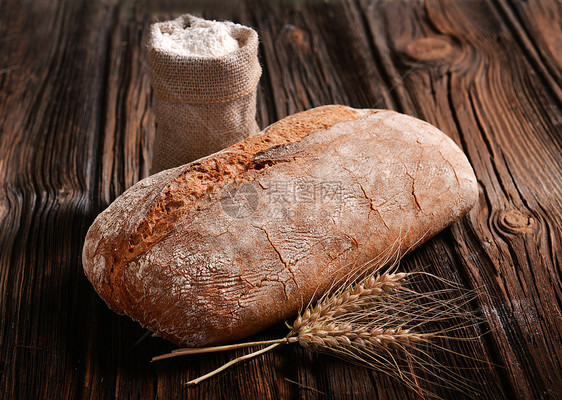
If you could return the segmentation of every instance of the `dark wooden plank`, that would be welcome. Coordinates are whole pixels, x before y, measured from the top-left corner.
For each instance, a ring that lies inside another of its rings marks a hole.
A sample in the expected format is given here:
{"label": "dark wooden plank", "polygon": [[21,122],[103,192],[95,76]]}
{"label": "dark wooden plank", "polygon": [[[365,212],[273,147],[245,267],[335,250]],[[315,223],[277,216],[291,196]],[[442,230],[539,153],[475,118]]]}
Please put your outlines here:
{"label": "dark wooden plank", "polygon": [[492,3],[505,20],[513,35],[523,50],[528,60],[547,88],[558,101],[557,106],[561,106],[560,101],[562,93],[562,27],[559,23],[562,19],[562,2],[558,1],[540,0],[530,2],[501,0]]}
{"label": "dark wooden plank", "polygon": [[[257,2],[184,1],[134,2],[21,2],[13,0],[0,3],[0,304],[0,392],[7,398],[199,398],[408,399],[418,397],[397,381],[324,355],[312,355],[296,346],[283,348],[237,367],[193,389],[183,383],[245,352],[241,350],[150,365],[150,357],[174,348],[169,342],[150,338],[135,322],[111,312],[94,292],[81,271],[80,255],[83,237],[94,216],[124,190],[147,174],[154,123],[143,48],[151,15],[174,15],[190,10],[211,18],[227,18],[256,27],[261,37],[260,55],[264,69],[258,97],[258,117],[261,127],[291,113],[322,104],[341,103],[359,107],[393,108],[435,123],[463,147],[474,166],[481,186],[481,202],[471,214],[404,259],[403,269],[424,269],[466,286],[479,288],[479,299],[471,305],[482,312],[491,332],[475,342],[459,343],[455,350],[493,361],[498,368],[447,355],[443,360],[468,369],[465,373],[484,398],[557,398],[561,393],[561,297],[560,257],[562,216],[560,56],[556,35],[562,22],[557,2],[413,1]],[[465,394],[431,385],[427,388],[445,398],[464,398]],[[279,337],[287,330],[281,325],[256,336],[256,340]]]}
{"label": "dark wooden plank", "polygon": [[83,373],[80,352],[84,352],[81,339],[87,337],[88,331],[84,329],[84,316],[89,314],[92,297],[80,267],[81,239],[97,210],[92,205],[97,156],[96,149],[102,122],[106,51],[105,44],[114,9],[109,2],[92,7],[82,2],[28,2],[2,1],[1,24],[0,125],[0,195],[3,217],[0,221],[1,262],[0,297],[1,320],[0,325],[0,391],[8,398],[48,398],[73,396],[83,391],[79,383]]}
{"label": "dark wooden plank", "polygon": [[[424,8],[414,6],[411,14],[414,22],[402,25],[400,31],[394,26],[384,22],[395,20],[397,9],[389,4],[380,5],[376,13],[365,1],[363,5],[373,34],[385,37],[384,49],[396,49],[394,70],[410,73],[403,81],[409,95],[402,104],[412,103],[413,107],[405,110],[440,127],[462,145],[474,167],[482,189],[481,202],[462,223],[453,227],[452,245],[459,254],[462,268],[466,268],[470,285],[483,289],[479,300],[492,329],[491,350],[497,352],[496,362],[505,366],[509,379],[504,380],[507,392],[521,398],[555,398],[562,390],[560,355],[561,322],[559,317],[561,292],[560,262],[561,246],[560,235],[562,164],[560,140],[560,100],[546,81],[537,76],[529,60],[526,47],[522,46],[498,11],[487,3],[443,1],[427,3]],[[429,60],[421,50],[428,47],[435,50]]]}

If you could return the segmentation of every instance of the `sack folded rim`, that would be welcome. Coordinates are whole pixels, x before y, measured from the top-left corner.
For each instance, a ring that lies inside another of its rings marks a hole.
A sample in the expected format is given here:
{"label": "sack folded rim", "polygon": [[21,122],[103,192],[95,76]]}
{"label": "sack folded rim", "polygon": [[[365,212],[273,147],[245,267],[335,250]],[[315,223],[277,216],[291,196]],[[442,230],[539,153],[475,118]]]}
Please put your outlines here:
{"label": "sack folded rim", "polygon": [[256,31],[251,28],[237,24],[232,24],[232,36],[239,41],[240,48],[224,55],[211,57],[195,55],[185,56],[158,47],[156,39],[163,29],[174,25],[183,27],[197,17],[187,14],[170,21],[156,23],[151,26],[148,41],[148,52],[147,56],[150,70],[154,97],[173,103],[182,103],[205,104],[232,101],[247,95],[255,89],[260,79],[262,70],[258,58],[259,39]]}

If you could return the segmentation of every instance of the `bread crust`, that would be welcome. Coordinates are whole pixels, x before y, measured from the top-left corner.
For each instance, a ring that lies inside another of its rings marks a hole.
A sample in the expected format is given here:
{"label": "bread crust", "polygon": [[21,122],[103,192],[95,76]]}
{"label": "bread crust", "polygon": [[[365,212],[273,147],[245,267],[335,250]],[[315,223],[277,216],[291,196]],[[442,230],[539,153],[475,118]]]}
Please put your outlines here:
{"label": "bread crust", "polygon": [[[84,272],[108,306],[117,312],[127,314],[155,333],[180,345],[200,346],[236,340],[291,317],[332,282],[348,273],[350,268],[376,257],[399,240],[403,250],[432,236],[466,213],[476,201],[478,190],[474,173],[464,154],[445,134],[423,121],[387,110],[357,110],[342,106],[324,106],[288,117],[268,127],[262,134],[251,137],[218,153],[186,165],[156,174],[134,185],[98,216],[87,234],[83,254]],[[276,213],[280,208],[290,212]]]}

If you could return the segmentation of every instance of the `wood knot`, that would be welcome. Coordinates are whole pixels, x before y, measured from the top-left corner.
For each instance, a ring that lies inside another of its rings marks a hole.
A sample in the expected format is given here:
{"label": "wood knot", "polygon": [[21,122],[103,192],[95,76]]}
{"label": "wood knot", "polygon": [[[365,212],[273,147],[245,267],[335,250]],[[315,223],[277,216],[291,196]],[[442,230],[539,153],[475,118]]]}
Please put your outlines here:
{"label": "wood knot", "polygon": [[526,233],[530,231],[534,225],[535,221],[532,217],[526,215],[517,210],[511,210],[500,214],[498,218],[498,224],[501,229],[509,233],[516,234],[522,234]]}
{"label": "wood knot", "polygon": [[282,32],[281,32],[288,42],[292,43],[294,46],[301,47],[308,47],[309,45],[308,37],[307,32],[291,24],[288,24],[283,27]]}
{"label": "wood knot", "polygon": [[415,40],[406,44],[404,51],[408,56],[418,61],[433,62],[447,58],[455,52],[455,47],[447,37],[443,36],[438,36],[436,37],[426,37]]}

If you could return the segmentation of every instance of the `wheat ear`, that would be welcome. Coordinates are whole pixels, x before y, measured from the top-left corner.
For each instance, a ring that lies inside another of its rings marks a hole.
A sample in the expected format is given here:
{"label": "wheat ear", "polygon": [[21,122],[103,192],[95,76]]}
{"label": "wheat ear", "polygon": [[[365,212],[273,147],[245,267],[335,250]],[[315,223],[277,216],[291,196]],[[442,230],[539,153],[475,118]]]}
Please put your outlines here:
{"label": "wheat ear", "polygon": [[314,307],[308,307],[301,315],[300,313],[291,327],[293,330],[298,331],[305,326],[310,326],[316,323],[320,323],[361,309],[400,287],[402,280],[409,275],[406,273],[386,273],[381,275],[371,276],[359,283],[337,291],[318,301]]}

